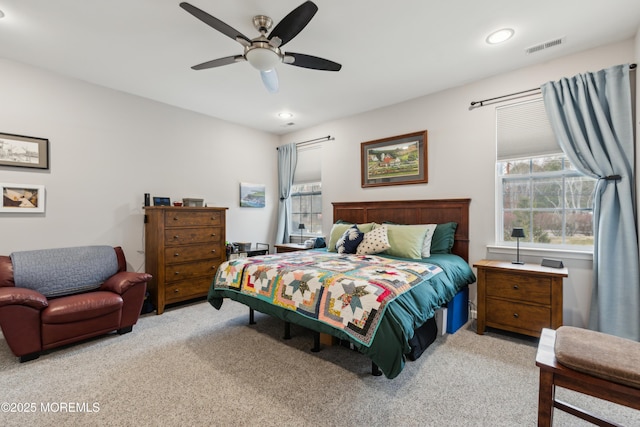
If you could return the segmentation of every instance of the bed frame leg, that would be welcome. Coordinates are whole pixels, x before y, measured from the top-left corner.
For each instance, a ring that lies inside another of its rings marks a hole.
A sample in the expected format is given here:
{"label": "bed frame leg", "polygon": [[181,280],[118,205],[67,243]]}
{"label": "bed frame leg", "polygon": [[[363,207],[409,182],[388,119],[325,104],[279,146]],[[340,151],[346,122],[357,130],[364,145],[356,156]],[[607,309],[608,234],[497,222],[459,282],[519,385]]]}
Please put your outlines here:
{"label": "bed frame leg", "polygon": [[252,325],[256,324],[255,320],[254,319],[254,310],[253,308],[249,308],[249,324]]}
{"label": "bed frame leg", "polygon": [[320,350],[320,333],[318,332],[313,332],[314,344],[313,349],[312,347],[311,352],[319,352]]}
{"label": "bed frame leg", "polygon": [[372,363],[372,375],[375,376],[381,376],[382,374],[382,373],[378,366],[373,362]]}
{"label": "bed frame leg", "polygon": [[287,340],[290,339],[291,339],[291,331],[290,326],[291,326],[290,322],[285,322],[284,325],[284,335],[283,339]]}

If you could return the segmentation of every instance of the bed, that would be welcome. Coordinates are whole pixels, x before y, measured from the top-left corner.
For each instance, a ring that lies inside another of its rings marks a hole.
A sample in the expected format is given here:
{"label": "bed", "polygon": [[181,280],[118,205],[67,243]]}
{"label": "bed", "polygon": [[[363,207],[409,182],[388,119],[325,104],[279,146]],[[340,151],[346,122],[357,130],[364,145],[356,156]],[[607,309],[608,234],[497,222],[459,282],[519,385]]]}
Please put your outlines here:
{"label": "bed", "polygon": [[[415,360],[435,338],[435,311],[455,301],[466,312],[467,299],[457,297],[467,294],[467,287],[476,280],[468,262],[470,199],[426,200],[363,202],[333,202],[334,224],[328,239],[328,249],[269,255],[225,262],[218,268],[207,299],[218,310],[226,297],[239,302],[248,307],[322,334],[327,334],[345,342],[366,356],[391,380],[403,370],[407,358]],[[371,236],[379,236],[383,233],[389,238],[385,245],[393,247],[380,253],[365,244],[379,245]],[[338,253],[334,245],[345,248],[355,233],[354,244],[365,253]],[[429,248],[425,248],[425,236],[430,236]],[[425,249],[429,257],[422,258]]]}

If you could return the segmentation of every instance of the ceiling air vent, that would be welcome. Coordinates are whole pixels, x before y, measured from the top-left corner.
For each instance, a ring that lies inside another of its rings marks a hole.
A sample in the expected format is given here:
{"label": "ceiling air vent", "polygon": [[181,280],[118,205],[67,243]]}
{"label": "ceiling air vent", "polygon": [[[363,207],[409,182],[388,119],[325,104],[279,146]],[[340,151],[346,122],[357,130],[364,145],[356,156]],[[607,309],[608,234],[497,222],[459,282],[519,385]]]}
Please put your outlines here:
{"label": "ceiling air vent", "polygon": [[526,54],[530,54],[534,53],[560,45],[564,43],[565,39],[566,38],[562,37],[556,39],[539,44],[525,49]]}

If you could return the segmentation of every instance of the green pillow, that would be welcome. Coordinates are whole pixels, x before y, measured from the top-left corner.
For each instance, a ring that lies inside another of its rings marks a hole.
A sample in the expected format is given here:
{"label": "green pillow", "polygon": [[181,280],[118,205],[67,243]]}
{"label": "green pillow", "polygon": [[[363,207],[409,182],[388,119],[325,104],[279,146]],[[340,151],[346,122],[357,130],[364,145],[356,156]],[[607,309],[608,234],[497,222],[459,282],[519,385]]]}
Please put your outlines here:
{"label": "green pillow", "polygon": [[413,225],[408,225],[386,224],[389,243],[391,247],[387,249],[386,254],[393,256],[412,259],[421,259],[422,250],[425,237],[429,228],[429,224]]}
{"label": "green pillow", "polygon": [[431,244],[431,254],[450,254],[454,243],[454,237],[457,226],[457,222],[447,222],[449,223],[438,224],[432,237]]}
{"label": "green pillow", "polygon": [[[329,236],[329,240],[327,246],[327,252],[337,252],[336,247],[337,241],[341,238],[345,231],[353,225],[352,223],[341,222],[339,223],[335,223],[332,228]],[[357,224],[358,229],[363,233],[367,233],[373,229],[374,223],[367,223],[365,224]]]}

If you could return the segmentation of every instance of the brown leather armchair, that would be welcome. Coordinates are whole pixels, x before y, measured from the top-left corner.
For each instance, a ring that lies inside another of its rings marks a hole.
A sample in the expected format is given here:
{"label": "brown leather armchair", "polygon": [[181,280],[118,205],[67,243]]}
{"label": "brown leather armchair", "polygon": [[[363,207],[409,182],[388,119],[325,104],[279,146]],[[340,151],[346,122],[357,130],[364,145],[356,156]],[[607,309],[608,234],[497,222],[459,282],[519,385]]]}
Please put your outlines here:
{"label": "brown leather armchair", "polygon": [[117,272],[109,277],[94,290],[49,298],[36,290],[16,287],[14,279],[14,267],[10,256],[0,256],[0,324],[4,337],[12,352],[23,362],[37,358],[42,351],[116,331],[120,334],[128,333],[137,322],[145,296],[147,282],[153,277],[146,273],[126,272],[126,258],[121,247],[114,247],[117,260]]}

